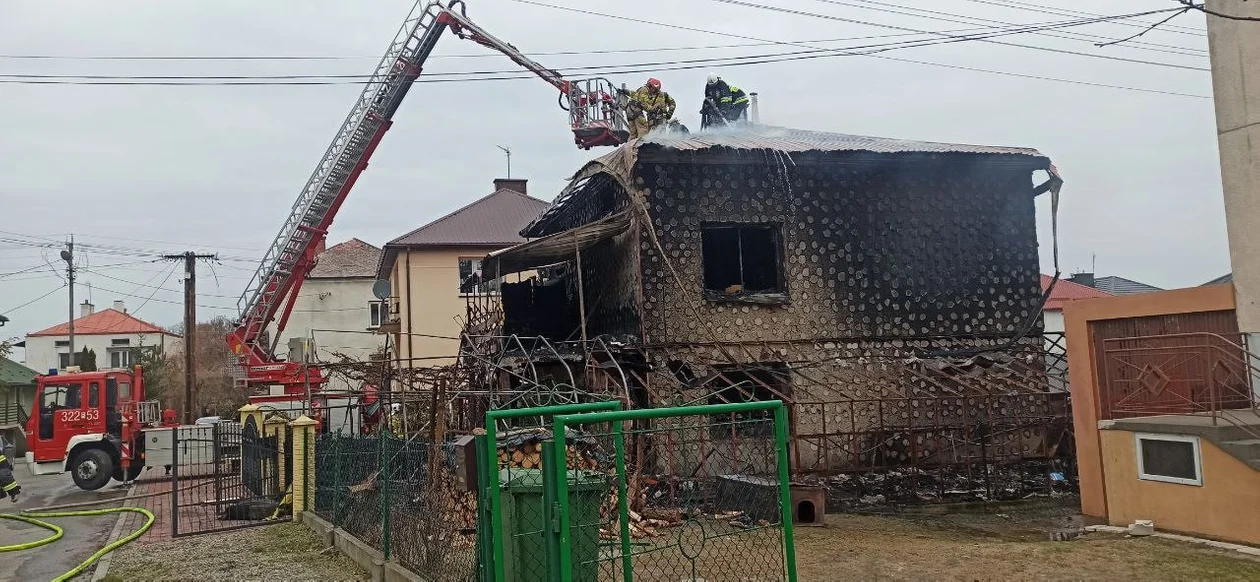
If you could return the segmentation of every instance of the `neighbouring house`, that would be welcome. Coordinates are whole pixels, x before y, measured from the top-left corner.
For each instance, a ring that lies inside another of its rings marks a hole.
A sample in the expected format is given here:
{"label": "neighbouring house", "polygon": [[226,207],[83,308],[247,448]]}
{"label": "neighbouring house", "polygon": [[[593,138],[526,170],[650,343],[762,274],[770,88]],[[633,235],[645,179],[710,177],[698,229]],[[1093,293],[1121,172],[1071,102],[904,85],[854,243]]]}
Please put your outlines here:
{"label": "neighbouring house", "polygon": [[1155,292],[1163,289],[1119,276],[1109,276],[1097,277],[1092,273],[1085,272],[1073,274],[1068,280],[1081,285],[1097,289],[1113,296]]}
{"label": "neighbouring house", "polygon": [[35,379],[37,372],[21,364],[0,356],[0,434],[8,441],[15,444],[19,456],[24,455],[26,450],[24,426],[33,405],[35,392]]}
{"label": "neighbouring house", "polygon": [[1200,286],[1221,285],[1219,284],[1233,283],[1233,273],[1231,272],[1216,278],[1205,283]]}
{"label": "neighbouring house", "polygon": [[[285,329],[277,345],[283,348],[289,346],[292,339],[314,339],[315,361],[336,362],[343,355],[355,361],[365,361],[379,356],[384,346],[383,336],[374,333],[384,321],[386,306],[372,294],[376,271],[382,252],[380,248],[358,239],[352,239],[318,252],[315,266],[309,273],[296,299]],[[362,386],[350,386],[344,378],[332,373],[327,388],[333,390],[357,390]]]}
{"label": "neighbouring house", "polygon": [[389,310],[392,351],[405,365],[421,367],[453,362],[458,353],[468,297],[474,295],[492,298],[498,294],[498,282],[482,278],[482,261],[488,252],[525,242],[519,232],[549,207],[548,203],[529,196],[525,179],[496,179],[491,193],[447,215],[386,243],[376,277],[390,280],[393,298]]}
{"label": "neighbouring house", "polygon": [[[1092,298],[1111,297],[1109,293],[1067,280],[1061,279],[1055,282],[1052,276],[1041,274],[1042,293],[1050,292],[1042,311],[1046,345],[1047,366],[1058,370],[1058,373],[1051,375],[1056,390],[1067,390],[1067,340],[1064,334],[1063,307],[1069,302]],[[1054,285],[1053,290],[1049,289],[1052,281]]]}
{"label": "neighbouring house", "polygon": [[1071,388],[1082,514],[1088,519],[1125,527],[1136,520],[1152,520],[1157,529],[1251,544],[1260,544],[1260,412],[1253,383],[1260,371],[1260,362],[1247,349],[1236,320],[1233,285],[1224,284],[1127,296],[1076,301],[1064,306],[1065,325],[1070,344]]}
{"label": "neighbouring house", "polygon": [[[759,127],[740,131],[652,137],[631,142],[583,167],[547,211],[519,234],[533,240],[486,256],[487,279],[536,270],[538,277],[500,284],[503,314],[469,322],[469,337],[509,337],[511,341],[474,341],[464,346],[470,361],[486,362],[489,394],[539,386],[572,391],[608,391],[642,407],[674,402],[715,403],[780,399],[791,405],[792,466],[798,473],[829,473],[908,466],[963,466],[971,459],[1044,462],[1062,453],[1068,420],[1066,394],[1052,392],[1044,365],[1034,198],[1062,184],[1048,158],[1033,149],[936,143]],[[712,442],[739,449],[762,428],[713,431]],[[766,419],[758,413],[739,417],[741,422]]]}
{"label": "neighbouring house", "polygon": [[[168,354],[182,352],[181,337],[149,322],[144,321],[128,313],[123,301],[115,301],[112,308],[96,311],[94,305],[85,301],[80,307],[80,317],[74,320],[76,353],[86,347],[95,353],[97,369],[130,368],[138,362],[139,350],[146,348],[159,348]],[[28,334],[25,339],[26,365],[43,373],[55,368],[63,370],[72,364],[69,343],[69,323],[64,323],[40,331]]]}

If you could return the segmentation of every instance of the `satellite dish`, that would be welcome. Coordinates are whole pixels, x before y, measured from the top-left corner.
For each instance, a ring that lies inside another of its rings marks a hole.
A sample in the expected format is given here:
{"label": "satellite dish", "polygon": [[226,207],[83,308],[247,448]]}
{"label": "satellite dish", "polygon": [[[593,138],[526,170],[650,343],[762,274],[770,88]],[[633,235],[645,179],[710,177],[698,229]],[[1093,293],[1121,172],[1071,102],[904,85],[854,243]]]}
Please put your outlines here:
{"label": "satellite dish", "polygon": [[391,288],[390,281],[386,279],[380,279],[375,281],[372,288],[372,292],[377,299],[385,300],[391,297]]}

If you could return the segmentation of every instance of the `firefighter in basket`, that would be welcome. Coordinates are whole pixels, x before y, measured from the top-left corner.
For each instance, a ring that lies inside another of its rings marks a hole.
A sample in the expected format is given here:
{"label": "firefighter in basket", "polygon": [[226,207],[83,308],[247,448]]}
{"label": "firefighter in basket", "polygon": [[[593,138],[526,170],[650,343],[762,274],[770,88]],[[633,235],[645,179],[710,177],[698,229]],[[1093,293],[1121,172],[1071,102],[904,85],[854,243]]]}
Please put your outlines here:
{"label": "firefighter in basket", "polygon": [[631,139],[638,139],[659,128],[670,128],[672,118],[676,108],[676,104],[672,97],[661,89],[661,81],[651,77],[644,86],[630,94],[626,110],[627,121],[629,122]]}

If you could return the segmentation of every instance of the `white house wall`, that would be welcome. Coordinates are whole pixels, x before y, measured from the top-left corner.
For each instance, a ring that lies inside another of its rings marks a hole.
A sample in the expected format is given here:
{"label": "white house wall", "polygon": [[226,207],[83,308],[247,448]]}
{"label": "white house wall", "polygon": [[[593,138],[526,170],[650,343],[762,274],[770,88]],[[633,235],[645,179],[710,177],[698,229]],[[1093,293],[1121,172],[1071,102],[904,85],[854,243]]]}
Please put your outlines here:
{"label": "white house wall", "polygon": [[[319,362],[337,361],[335,354],[340,353],[358,360],[366,360],[383,346],[385,336],[369,333],[370,318],[369,305],[375,298],[372,293],[373,279],[325,279],[315,278],[305,282],[294,305],[293,311],[277,346],[277,358],[287,358],[289,339],[314,337]],[[334,390],[356,389],[360,386],[350,386],[334,375],[327,388]],[[270,331],[274,333],[274,324]]]}
{"label": "white house wall", "polygon": [[[114,346],[113,341],[127,339],[130,343],[126,347],[130,348],[160,346],[169,355],[182,353],[182,344],[180,338],[166,334],[150,333],[146,334],[120,334],[114,335],[96,334],[75,336],[75,352],[81,352],[85,347],[95,352],[97,367],[102,370],[110,367],[109,349],[116,347],[120,348],[124,346]],[[59,354],[69,353],[69,346],[59,347],[55,344],[59,341],[68,341],[68,336],[37,336],[25,338],[25,366],[42,373],[59,367]]]}

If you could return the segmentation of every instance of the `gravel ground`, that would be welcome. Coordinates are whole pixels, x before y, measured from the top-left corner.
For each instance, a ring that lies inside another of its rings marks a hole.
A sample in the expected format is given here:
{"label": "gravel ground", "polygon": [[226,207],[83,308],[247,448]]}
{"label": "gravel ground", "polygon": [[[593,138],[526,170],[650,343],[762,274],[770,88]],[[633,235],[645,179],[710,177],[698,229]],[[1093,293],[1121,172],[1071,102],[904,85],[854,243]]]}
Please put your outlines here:
{"label": "gravel ground", "polygon": [[1260,561],[1220,550],[1154,538],[1135,538],[1093,532],[1069,542],[1049,542],[1047,531],[1080,523],[1071,500],[1059,503],[1035,503],[975,507],[927,507],[911,511],[830,515],[825,528],[797,527],[798,570],[802,581],[841,580],[1200,580],[1260,580]]}
{"label": "gravel ground", "polygon": [[105,581],[112,582],[187,580],[272,580],[367,581],[371,576],[335,550],[325,551],[321,540],[305,525],[288,523],[266,527],[257,527],[223,533],[200,535],[147,545],[130,544],[117,552]]}

